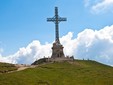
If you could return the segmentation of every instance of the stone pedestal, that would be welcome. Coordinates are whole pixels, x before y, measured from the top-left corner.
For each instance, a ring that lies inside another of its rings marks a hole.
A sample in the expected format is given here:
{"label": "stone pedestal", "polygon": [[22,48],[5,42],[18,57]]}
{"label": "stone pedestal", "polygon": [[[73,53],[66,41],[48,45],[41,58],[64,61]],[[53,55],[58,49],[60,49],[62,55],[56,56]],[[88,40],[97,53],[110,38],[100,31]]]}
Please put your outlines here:
{"label": "stone pedestal", "polygon": [[56,43],[53,43],[52,51],[52,55],[51,58],[64,58],[65,56],[63,52],[63,48],[64,48],[61,44],[54,42]]}

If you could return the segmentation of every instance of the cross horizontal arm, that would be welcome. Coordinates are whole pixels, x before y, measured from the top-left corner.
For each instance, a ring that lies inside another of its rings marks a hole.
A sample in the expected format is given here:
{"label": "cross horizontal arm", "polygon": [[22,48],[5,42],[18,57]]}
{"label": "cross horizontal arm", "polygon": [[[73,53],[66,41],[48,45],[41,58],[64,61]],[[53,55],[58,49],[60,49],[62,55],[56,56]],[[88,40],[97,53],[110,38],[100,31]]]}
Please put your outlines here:
{"label": "cross horizontal arm", "polygon": [[47,18],[47,21],[54,21],[52,22],[56,21],[55,18]]}
{"label": "cross horizontal arm", "polygon": [[[53,21],[53,22],[57,20],[54,18],[47,18],[47,21]],[[67,19],[65,18],[58,18],[58,21],[67,21]]]}
{"label": "cross horizontal arm", "polygon": [[58,18],[58,21],[67,21],[67,19],[65,18]]}

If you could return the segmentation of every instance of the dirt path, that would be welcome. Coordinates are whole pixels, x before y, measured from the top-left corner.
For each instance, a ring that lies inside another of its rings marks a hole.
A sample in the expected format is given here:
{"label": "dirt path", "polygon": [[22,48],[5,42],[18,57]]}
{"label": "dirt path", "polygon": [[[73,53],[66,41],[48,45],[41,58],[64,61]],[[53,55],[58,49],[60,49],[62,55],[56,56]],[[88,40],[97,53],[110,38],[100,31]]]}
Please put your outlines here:
{"label": "dirt path", "polygon": [[20,67],[15,71],[19,71],[24,70],[30,67]]}
{"label": "dirt path", "polygon": [[18,65],[20,66],[16,66],[18,67],[17,71],[26,70],[24,69],[30,68],[34,68],[38,66],[36,65]]}
{"label": "dirt path", "polygon": [[38,66],[36,65],[17,65],[19,64],[15,65],[18,69],[17,70],[8,72],[8,73],[17,72],[15,71],[20,71],[24,70],[28,68],[34,68]]}

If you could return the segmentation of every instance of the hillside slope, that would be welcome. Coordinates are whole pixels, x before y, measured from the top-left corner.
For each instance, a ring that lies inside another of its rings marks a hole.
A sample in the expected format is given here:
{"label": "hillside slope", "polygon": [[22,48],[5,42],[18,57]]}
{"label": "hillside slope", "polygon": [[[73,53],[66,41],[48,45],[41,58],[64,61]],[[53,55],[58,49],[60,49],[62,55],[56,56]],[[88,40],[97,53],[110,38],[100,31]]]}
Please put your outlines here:
{"label": "hillside slope", "polygon": [[17,66],[16,68],[15,65],[7,63],[1,63],[0,61],[0,73],[6,73],[12,71],[17,70]]}
{"label": "hillside slope", "polygon": [[113,85],[113,67],[107,66],[94,61],[86,60],[76,60],[73,62],[63,62],[57,63],[59,62],[53,63],[52,63],[40,65],[39,66],[35,68],[31,68],[21,71],[10,73],[0,74],[0,85]]}

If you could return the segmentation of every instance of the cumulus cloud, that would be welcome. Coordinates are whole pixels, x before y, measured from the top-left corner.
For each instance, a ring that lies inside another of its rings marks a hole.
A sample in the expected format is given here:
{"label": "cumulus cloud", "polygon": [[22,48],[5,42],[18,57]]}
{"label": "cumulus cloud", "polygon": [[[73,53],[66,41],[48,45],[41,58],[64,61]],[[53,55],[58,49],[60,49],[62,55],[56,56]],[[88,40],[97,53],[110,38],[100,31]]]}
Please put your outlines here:
{"label": "cumulus cloud", "polygon": [[51,54],[51,49],[50,51],[51,47],[51,44],[47,43],[45,45],[41,45],[39,41],[38,40],[34,40],[34,41],[30,43],[27,47],[23,47],[19,49],[20,50],[15,53],[15,54],[5,57],[0,57],[0,61],[4,62],[13,63],[26,64],[30,64],[37,59],[41,58],[45,56],[50,56]]}
{"label": "cumulus cloud", "polygon": [[61,38],[60,38],[62,45],[63,43],[64,48],[64,52],[67,57],[68,55],[71,56],[73,55],[77,46],[76,45],[77,42],[75,37],[75,39],[73,39],[73,34],[74,33],[70,32],[69,33]]}
{"label": "cumulus cloud", "polygon": [[[27,47],[23,47],[18,50],[20,51],[18,51],[14,54],[6,57],[2,57],[2,54],[0,57],[0,61],[3,62],[13,63],[24,64],[30,64],[34,62],[34,61],[44,57],[50,57],[52,53],[52,48],[51,50],[52,44],[53,43],[47,43],[44,45],[41,44],[38,40],[34,40],[34,41],[30,43]],[[66,55],[72,55],[74,52],[73,48],[74,49],[75,49],[74,46],[71,45],[74,44],[75,41],[73,40],[72,39],[73,34],[70,32],[65,36],[64,35],[61,39],[60,37],[61,41],[62,45],[63,44],[65,48],[64,49]],[[66,49],[67,48],[69,49]]]}
{"label": "cumulus cloud", "polygon": [[81,58],[81,59],[83,58],[88,59],[88,58],[99,61],[103,63],[109,64],[113,64],[113,51],[112,53],[113,47],[113,24],[112,26],[108,26],[98,31],[96,29],[95,31],[90,29],[86,29],[82,32],[78,34],[77,41],[78,42],[76,50],[75,55],[77,58]]}
{"label": "cumulus cloud", "polygon": [[[61,38],[60,39],[60,40],[64,47],[64,51],[65,55],[69,55],[70,56],[74,55],[75,59],[89,59],[98,61],[109,65],[113,65],[113,51],[112,53],[113,47],[113,25],[111,26],[107,26],[103,28],[100,30],[85,29],[85,30],[79,33],[78,32],[77,38],[73,38],[73,34],[74,33],[70,32],[66,35]],[[0,57],[0,61],[5,62],[13,63],[26,64],[30,64],[37,59],[39,59],[45,56],[46,57],[51,56],[52,52],[51,47],[52,47],[52,43],[47,43],[43,45],[37,40],[32,41],[27,47],[23,47],[18,50],[15,54],[5,57],[4,58],[1,54]]]}

